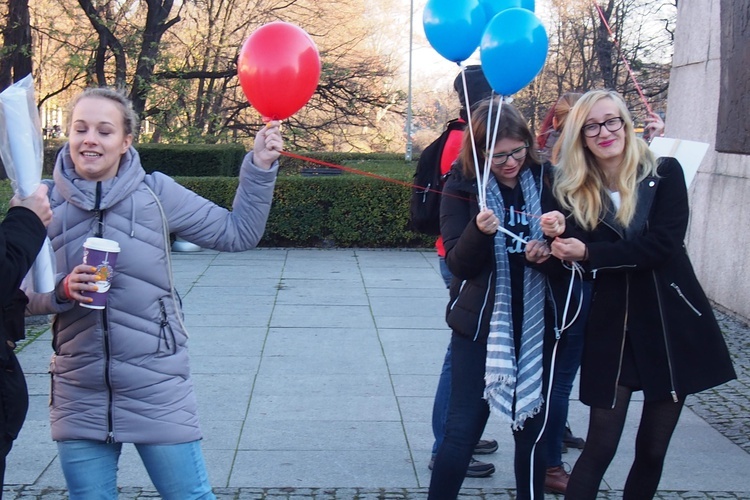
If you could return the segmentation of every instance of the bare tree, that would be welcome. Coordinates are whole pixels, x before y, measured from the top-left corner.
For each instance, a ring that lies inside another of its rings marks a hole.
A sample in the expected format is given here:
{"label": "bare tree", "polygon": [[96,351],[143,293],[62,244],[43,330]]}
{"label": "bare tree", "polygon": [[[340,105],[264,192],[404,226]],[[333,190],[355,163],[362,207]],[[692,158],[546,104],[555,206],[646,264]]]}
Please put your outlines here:
{"label": "bare tree", "polygon": [[549,52],[545,66],[535,82],[516,96],[516,103],[534,126],[563,92],[586,91],[595,88],[611,88],[621,93],[637,116],[642,118],[646,107],[639,95],[634,78],[653,109],[664,110],[671,58],[672,32],[676,15],[674,0],[600,0],[596,3],[586,0],[550,0],[551,20],[548,26]]}
{"label": "bare tree", "polygon": [[[57,51],[58,64],[69,69],[65,78],[48,79],[42,74],[44,96],[53,96],[64,91],[50,82],[64,82],[65,88],[82,84],[107,85],[128,89],[136,111],[154,127],[146,139],[215,142],[251,137],[261,124],[259,115],[254,112],[243,95],[236,77],[238,53],[243,42],[256,28],[270,21],[283,20],[294,23],[306,30],[318,44],[323,62],[323,71],[318,91],[305,109],[289,120],[287,132],[293,141],[311,148],[327,148],[336,140],[341,147],[367,150],[387,147],[394,134],[381,134],[389,121],[397,120],[404,93],[389,84],[393,69],[387,56],[366,44],[373,31],[372,22],[362,15],[369,3],[364,0],[256,0],[251,2],[232,0],[187,0],[175,3],[171,0],[79,0],[79,12],[73,12],[65,0],[39,0],[56,7],[57,14],[73,20],[83,15],[93,30],[82,32],[80,22],[70,22],[68,37],[60,33],[62,26],[57,21],[55,30],[41,26],[38,31],[39,47],[62,46],[67,54],[67,62],[60,64],[61,53]],[[48,21],[46,12],[38,15]]]}

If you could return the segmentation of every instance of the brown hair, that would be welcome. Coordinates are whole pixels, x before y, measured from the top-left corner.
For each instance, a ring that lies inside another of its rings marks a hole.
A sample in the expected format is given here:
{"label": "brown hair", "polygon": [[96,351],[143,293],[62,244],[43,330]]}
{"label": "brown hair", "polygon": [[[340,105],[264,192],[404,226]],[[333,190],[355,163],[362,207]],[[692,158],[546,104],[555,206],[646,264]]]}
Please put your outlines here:
{"label": "brown hair", "polygon": [[[473,112],[471,126],[473,131],[474,143],[476,149],[478,165],[484,165],[486,154],[487,132],[493,135],[499,109],[500,115],[497,125],[497,141],[508,138],[525,142],[529,147],[524,163],[524,167],[534,163],[540,163],[533,147],[533,137],[523,116],[513,105],[504,102],[500,108],[500,96],[482,101]],[[472,135],[467,129],[464,133],[459,159],[461,163],[463,175],[468,179],[472,179],[476,177],[472,144]],[[490,105],[493,113],[490,115]]]}

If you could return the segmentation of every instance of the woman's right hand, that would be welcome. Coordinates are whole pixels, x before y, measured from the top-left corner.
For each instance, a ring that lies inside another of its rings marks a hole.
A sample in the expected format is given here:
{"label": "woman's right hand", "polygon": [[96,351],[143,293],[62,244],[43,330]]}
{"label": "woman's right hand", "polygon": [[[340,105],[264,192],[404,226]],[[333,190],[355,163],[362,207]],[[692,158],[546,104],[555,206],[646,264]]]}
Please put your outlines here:
{"label": "woman's right hand", "polygon": [[81,291],[92,292],[96,292],[98,288],[94,283],[98,278],[96,274],[96,268],[86,264],[82,264],[75,267],[58,285],[56,293],[61,302],[71,300],[84,303],[94,302],[92,297],[83,295]]}
{"label": "woman's right hand", "polygon": [[655,113],[651,112],[645,119],[644,134],[644,138],[649,142],[655,137],[661,137],[664,135],[665,125],[663,121],[659,115]]}
{"label": "woman's right hand", "polygon": [[478,229],[483,233],[488,235],[492,235],[496,233],[498,229],[500,221],[499,220],[492,210],[485,208],[477,215],[476,220],[476,224]]}

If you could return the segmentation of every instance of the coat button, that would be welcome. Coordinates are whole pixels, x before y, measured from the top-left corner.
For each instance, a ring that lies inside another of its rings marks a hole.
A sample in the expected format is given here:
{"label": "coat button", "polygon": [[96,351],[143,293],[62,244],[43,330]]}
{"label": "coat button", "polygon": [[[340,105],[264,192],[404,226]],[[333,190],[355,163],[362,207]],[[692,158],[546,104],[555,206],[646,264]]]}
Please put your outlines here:
{"label": "coat button", "polygon": [[653,187],[655,186],[655,182],[653,180],[649,182],[649,187]]}

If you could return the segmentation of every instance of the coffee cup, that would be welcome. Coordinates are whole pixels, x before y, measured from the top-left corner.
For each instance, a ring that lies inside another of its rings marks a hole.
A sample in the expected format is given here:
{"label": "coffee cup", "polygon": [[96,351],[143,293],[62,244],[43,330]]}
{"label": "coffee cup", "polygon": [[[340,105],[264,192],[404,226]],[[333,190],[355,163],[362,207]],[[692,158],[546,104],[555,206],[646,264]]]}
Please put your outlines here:
{"label": "coffee cup", "polygon": [[83,263],[96,268],[97,281],[94,282],[97,287],[97,292],[81,291],[82,295],[93,298],[93,301],[88,303],[80,303],[81,306],[94,309],[104,309],[111,284],[115,265],[120,249],[119,245],[116,241],[102,238],[88,237],[83,245]]}

